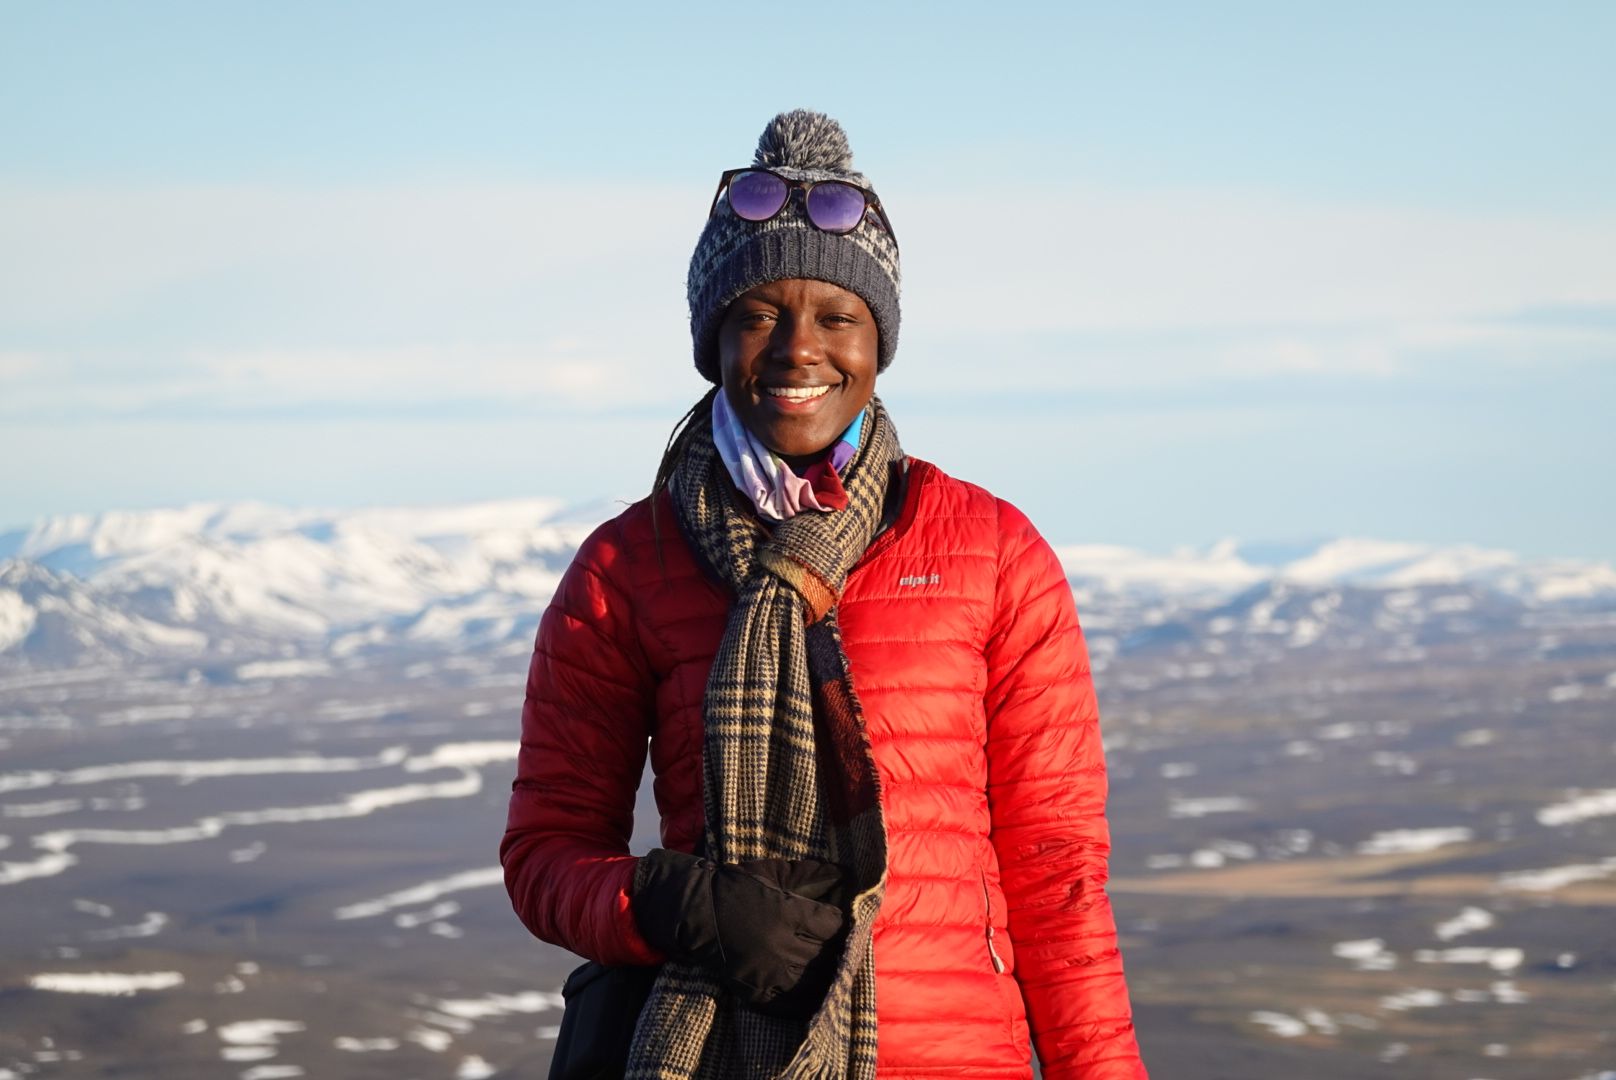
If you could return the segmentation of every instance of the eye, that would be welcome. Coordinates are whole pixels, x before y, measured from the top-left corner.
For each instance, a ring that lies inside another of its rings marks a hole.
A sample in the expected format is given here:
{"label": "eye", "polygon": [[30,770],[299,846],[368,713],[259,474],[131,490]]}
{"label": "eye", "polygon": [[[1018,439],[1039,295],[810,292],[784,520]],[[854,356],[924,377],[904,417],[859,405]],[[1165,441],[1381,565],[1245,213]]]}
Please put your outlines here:
{"label": "eye", "polygon": [[773,312],[761,309],[740,309],[732,313],[731,320],[735,325],[744,328],[752,328],[770,323],[775,317]]}

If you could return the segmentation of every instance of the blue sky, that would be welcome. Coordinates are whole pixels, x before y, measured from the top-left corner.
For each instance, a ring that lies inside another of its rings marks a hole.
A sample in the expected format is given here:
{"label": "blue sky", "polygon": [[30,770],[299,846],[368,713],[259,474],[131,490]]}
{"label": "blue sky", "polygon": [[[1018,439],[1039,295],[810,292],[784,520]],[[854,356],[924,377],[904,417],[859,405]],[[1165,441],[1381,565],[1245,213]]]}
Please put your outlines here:
{"label": "blue sky", "polygon": [[10,6],[0,44],[0,458],[0,528],[49,513],[238,499],[344,506],[541,494],[632,497],[647,485],[670,424],[704,388],[689,363],[683,273],[718,171],[743,162],[772,112],[805,104],[841,118],[904,243],[904,341],[881,387],[909,450],[1018,502],[1056,542],[1118,542],[1159,550],[1217,540],[1350,535],[1505,546],[1530,554],[1616,558],[1616,424],[1616,71],[1607,59],[1616,17],[1612,4],[1409,4],[869,5],[832,9],[676,5],[73,4]]}

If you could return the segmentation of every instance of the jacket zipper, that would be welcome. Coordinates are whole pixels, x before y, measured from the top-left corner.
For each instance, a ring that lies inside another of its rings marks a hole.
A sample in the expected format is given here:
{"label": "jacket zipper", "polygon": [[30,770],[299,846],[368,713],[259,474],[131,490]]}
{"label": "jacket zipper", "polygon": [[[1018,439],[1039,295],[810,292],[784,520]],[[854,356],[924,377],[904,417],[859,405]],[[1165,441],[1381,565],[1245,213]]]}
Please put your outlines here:
{"label": "jacket zipper", "polygon": [[998,974],[1004,974],[1006,966],[996,950],[994,939],[994,928],[992,920],[991,896],[985,871],[980,872],[983,889],[986,914],[986,940],[988,951],[994,971]]}

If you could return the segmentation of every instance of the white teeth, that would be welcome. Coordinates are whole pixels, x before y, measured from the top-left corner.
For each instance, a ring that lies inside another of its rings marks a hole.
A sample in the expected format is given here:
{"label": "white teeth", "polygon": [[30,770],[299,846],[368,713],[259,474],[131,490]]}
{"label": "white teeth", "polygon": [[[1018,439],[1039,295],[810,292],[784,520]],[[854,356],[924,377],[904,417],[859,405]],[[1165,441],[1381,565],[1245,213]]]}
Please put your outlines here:
{"label": "white teeth", "polygon": [[804,400],[822,396],[831,388],[827,385],[812,387],[801,388],[791,387],[766,387],[765,390],[769,395],[796,400]]}

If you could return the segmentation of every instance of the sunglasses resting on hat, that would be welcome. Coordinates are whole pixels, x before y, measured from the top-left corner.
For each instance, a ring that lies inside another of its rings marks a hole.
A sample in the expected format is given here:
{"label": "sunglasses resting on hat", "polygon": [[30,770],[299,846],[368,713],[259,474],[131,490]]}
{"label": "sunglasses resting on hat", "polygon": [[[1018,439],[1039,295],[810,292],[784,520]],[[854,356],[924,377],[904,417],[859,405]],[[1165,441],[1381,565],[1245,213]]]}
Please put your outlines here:
{"label": "sunglasses resting on hat", "polygon": [[784,209],[793,190],[802,189],[807,218],[819,230],[834,234],[849,234],[873,211],[880,226],[896,241],[895,233],[875,191],[841,180],[808,181],[792,179],[766,169],[748,167],[728,170],[722,174],[709,211],[710,218],[716,212],[719,200],[728,188],[728,202],[732,212],[743,220],[758,222],[770,221]]}

